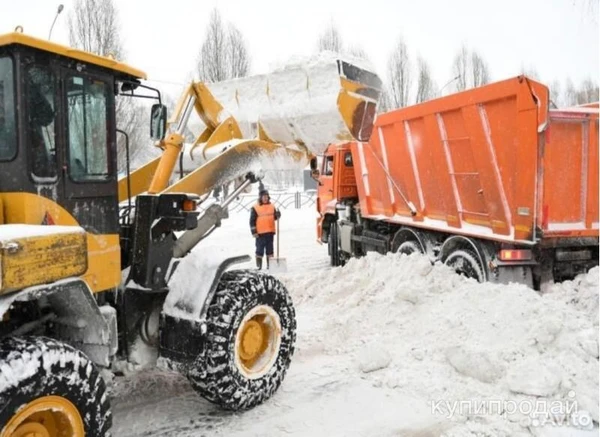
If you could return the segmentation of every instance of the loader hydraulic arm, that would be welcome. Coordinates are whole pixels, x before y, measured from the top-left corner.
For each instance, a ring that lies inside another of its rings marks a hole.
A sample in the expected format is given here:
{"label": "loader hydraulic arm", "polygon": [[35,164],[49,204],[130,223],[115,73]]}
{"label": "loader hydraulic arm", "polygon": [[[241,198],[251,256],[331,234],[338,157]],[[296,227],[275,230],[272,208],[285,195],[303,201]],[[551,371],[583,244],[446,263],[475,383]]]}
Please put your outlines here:
{"label": "loader hydraulic arm", "polygon": [[[381,90],[381,81],[374,73],[338,59],[289,66],[272,73],[216,83],[192,82],[184,91],[168,124],[165,136],[154,137],[164,152],[161,158],[131,174],[132,196],[145,192],[157,194],[163,192],[192,192],[200,195],[227,179],[231,180],[252,170],[250,162],[262,158],[271,159],[275,154],[290,157],[295,161],[305,163],[323,153],[330,143],[369,140]],[[192,160],[198,162],[197,170],[171,186],[169,181],[183,148],[184,134],[193,110],[197,113],[205,127],[192,143],[189,153]],[[224,152],[229,156],[205,168],[215,157]],[[120,201],[125,200],[125,184],[123,179],[120,183]],[[217,178],[216,173],[228,173]],[[193,154],[197,148],[201,152]]]}
{"label": "loader hydraulic arm", "polygon": [[[136,211],[131,258],[131,278],[139,285],[153,289],[164,288],[178,259],[188,254],[202,239],[219,226],[227,204],[257,178],[253,174],[270,165],[276,156],[292,160],[304,167],[309,163],[316,174],[316,156],[322,154],[329,144],[342,141],[367,141],[370,136],[382,83],[376,75],[337,59],[327,62],[293,66],[270,74],[211,84],[194,82],[187,87],[167,125],[165,108],[160,105],[153,106],[152,131],[163,152],[145,194],[141,194],[143,185],[135,183]],[[183,178],[171,183],[173,172],[184,147],[184,134],[194,110],[206,127],[193,143],[189,153],[200,147],[199,165]],[[245,176],[245,181],[220,205],[211,205],[200,217],[195,208],[185,208],[215,188]],[[174,233],[184,231],[178,238]],[[151,166],[140,171],[151,171]]]}

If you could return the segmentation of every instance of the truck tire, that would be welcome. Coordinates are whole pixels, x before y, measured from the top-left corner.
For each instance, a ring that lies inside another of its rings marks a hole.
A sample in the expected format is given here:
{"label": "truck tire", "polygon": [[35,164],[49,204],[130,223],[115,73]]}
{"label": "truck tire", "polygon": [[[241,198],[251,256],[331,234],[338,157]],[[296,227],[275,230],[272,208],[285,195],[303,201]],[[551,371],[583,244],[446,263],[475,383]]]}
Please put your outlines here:
{"label": "truck tire", "polygon": [[58,435],[68,437],[81,437],[86,436],[99,437],[108,436],[112,422],[112,418],[105,383],[94,364],[80,351],[67,345],[49,338],[39,337],[24,338],[8,337],[0,341],[0,436],[25,435]]}
{"label": "truck tire", "polygon": [[479,282],[486,282],[485,273],[483,268],[478,260],[476,253],[468,249],[459,249],[451,252],[444,261],[445,264],[454,269],[457,273],[476,280]]}
{"label": "truck tire", "polygon": [[400,245],[397,250],[397,253],[409,255],[413,253],[422,253],[422,251],[418,242],[413,240],[407,240],[400,244]]}
{"label": "truck tire", "polygon": [[341,257],[339,246],[338,227],[337,223],[333,222],[330,226],[330,233],[329,237],[328,244],[330,259],[330,266],[335,267],[342,266],[343,264]]}
{"label": "truck tire", "polygon": [[283,284],[272,276],[256,271],[231,271],[224,273],[207,313],[206,345],[187,375],[193,387],[206,399],[228,410],[241,410],[251,408],[265,401],[277,391],[285,376],[293,355],[296,336],[295,312],[291,298]]}

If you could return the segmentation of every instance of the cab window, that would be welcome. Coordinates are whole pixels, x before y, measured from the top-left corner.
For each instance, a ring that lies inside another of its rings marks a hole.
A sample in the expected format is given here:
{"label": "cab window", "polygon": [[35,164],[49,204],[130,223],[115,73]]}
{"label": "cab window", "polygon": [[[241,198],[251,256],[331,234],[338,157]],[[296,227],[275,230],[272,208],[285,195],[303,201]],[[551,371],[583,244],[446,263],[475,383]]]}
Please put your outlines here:
{"label": "cab window", "polygon": [[48,178],[55,178],[57,174],[55,139],[55,107],[54,76],[49,67],[40,65],[32,65],[26,69],[27,117],[27,139],[32,172],[35,177]]}
{"label": "cab window", "polygon": [[334,161],[334,157],[335,156],[331,155],[330,156],[326,156],[323,163],[323,170],[322,174],[325,176],[332,176],[333,174]]}
{"label": "cab window", "polygon": [[15,157],[17,149],[17,139],[15,117],[14,82],[12,57],[0,57],[0,161],[6,161],[11,160]]}
{"label": "cab window", "polygon": [[344,163],[346,167],[353,167],[353,163],[352,156],[351,152],[345,152],[344,157]]}
{"label": "cab window", "polygon": [[108,111],[107,113],[108,87],[105,82],[82,76],[72,76],[67,78],[66,84],[68,116],[69,175],[74,182],[95,182],[109,179],[109,148],[107,127]]}

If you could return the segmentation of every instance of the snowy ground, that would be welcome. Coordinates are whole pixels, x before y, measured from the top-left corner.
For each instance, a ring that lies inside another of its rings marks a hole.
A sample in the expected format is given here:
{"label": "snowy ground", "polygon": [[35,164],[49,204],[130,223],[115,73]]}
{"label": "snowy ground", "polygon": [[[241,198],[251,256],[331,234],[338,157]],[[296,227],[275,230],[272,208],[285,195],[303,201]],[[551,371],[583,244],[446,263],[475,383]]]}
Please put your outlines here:
{"label": "snowy ground", "polygon": [[[270,401],[252,410],[238,414],[225,413],[197,396],[182,377],[153,370],[116,378],[113,403],[115,436],[517,436],[553,436],[598,435],[598,268],[570,283],[558,284],[544,297],[522,286],[480,285],[457,276],[443,266],[433,266],[421,256],[372,255],[333,269],[329,266],[326,248],[315,243],[315,207],[282,210],[281,255],[287,257],[288,273],[280,276],[292,295],[297,310],[298,332],[296,352],[283,386]],[[198,255],[225,248],[233,254],[252,254],[253,242],[248,229],[249,213],[236,213],[198,249]],[[564,423],[589,425],[593,418],[596,429],[587,432],[575,430]]]}

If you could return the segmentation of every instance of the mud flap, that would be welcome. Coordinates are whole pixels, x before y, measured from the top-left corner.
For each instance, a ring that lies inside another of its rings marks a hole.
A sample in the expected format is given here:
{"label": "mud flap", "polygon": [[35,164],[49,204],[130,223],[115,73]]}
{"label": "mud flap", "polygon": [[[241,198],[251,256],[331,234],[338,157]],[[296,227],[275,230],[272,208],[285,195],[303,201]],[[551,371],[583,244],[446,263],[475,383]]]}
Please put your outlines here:
{"label": "mud flap", "polygon": [[203,350],[206,327],[205,321],[208,308],[215,293],[222,275],[231,265],[252,260],[248,255],[233,257],[213,253],[210,257],[192,260],[179,267],[181,273],[191,267],[198,276],[193,282],[193,288],[182,279],[178,281],[178,275],[173,279],[160,316],[159,357],[157,365],[162,368],[179,371],[184,373],[187,368]]}

